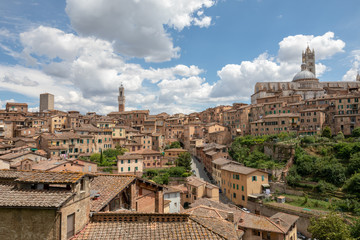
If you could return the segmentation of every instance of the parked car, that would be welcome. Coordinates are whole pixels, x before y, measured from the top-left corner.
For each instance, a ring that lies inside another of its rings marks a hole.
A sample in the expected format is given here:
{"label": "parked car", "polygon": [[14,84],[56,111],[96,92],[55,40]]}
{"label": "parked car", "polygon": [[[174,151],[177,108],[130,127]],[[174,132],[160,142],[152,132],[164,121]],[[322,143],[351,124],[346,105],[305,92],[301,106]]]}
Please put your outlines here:
{"label": "parked car", "polygon": [[251,213],[250,212],[247,208],[242,208],[243,211],[247,213]]}
{"label": "parked car", "polygon": [[297,239],[300,240],[306,240],[307,239],[306,236],[305,236],[299,232],[297,232]]}

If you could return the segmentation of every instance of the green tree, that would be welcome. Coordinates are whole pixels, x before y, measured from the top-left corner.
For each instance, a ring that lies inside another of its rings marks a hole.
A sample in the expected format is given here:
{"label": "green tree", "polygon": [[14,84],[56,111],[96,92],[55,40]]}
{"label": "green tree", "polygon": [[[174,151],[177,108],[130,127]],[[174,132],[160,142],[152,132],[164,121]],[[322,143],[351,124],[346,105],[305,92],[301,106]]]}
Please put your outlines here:
{"label": "green tree", "polygon": [[289,171],[287,176],[286,177],[286,181],[288,185],[293,186],[297,186],[295,185],[301,181],[301,176],[297,173],[296,166],[292,166]]}
{"label": "green tree", "polygon": [[104,165],[104,159],[103,152],[101,149],[100,154],[99,165],[102,166]]}
{"label": "green tree", "polygon": [[316,190],[320,193],[330,192],[334,192],[336,189],[336,187],[334,185],[323,180],[320,180],[316,186]]}
{"label": "green tree", "polygon": [[178,158],[175,162],[177,167],[183,167],[187,170],[191,170],[191,157],[190,153],[186,152],[182,153],[180,153]]}
{"label": "green tree", "polygon": [[350,235],[350,231],[349,227],[339,216],[334,213],[330,213],[330,214],[320,217],[316,218],[315,217],[310,220],[310,225],[308,229],[312,234],[312,237],[317,239],[320,240],[346,240],[351,239]]}
{"label": "green tree", "polygon": [[353,223],[350,229],[351,235],[354,239],[360,240],[360,218],[357,218]]}
{"label": "green tree", "polygon": [[321,136],[324,137],[330,138],[332,137],[331,128],[328,126],[327,126],[323,128]]}
{"label": "green tree", "polygon": [[302,138],[301,141],[302,144],[310,144],[315,143],[315,137],[311,136],[306,136]]}
{"label": "green tree", "polygon": [[158,175],[153,178],[152,180],[158,184],[163,184],[167,185],[169,181],[169,174],[167,173],[159,175]]}
{"label": "green tree", "polygon": [[352,132],[352,136],[355,137],[360,137],[360,127],[356,127]]}
{"label": "green tree", "polygon": [[335,137],[336,142],[337,141],[341,141],[345,139],[344,135],[341,131],[339,132],[338,133]]}
{"label": "green tree", "polygon": [[350,175],[356,172],[360,172],[360,152],[356,153],[351,155],[347,169],[348,174]]}
{"label": "green tree", "polygon": [[180,142],[176,141],[174,143],[173,141],[170,145],[170,149],[177,148],[181,148],[181,146]]}
{"label": "green tree", "polygon": [[343,187],[343,190],[348,193],[353,194],[360,198],[360,173],[355,173],[357,174],[353,174],[345,183]]}
{"label": "green tree", "polygon": [[99,153],[95,153],[90,156],[90,161],[95,162],[99,162],[100,158],[100,154]]}

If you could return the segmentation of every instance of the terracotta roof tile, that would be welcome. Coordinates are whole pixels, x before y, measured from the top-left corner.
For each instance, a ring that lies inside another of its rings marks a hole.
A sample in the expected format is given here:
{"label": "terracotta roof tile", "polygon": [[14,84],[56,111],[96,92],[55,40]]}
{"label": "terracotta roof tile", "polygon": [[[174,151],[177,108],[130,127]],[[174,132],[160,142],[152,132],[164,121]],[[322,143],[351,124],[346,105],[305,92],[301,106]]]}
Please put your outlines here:
{"label": "terracotta roof tile", "polygon": [[225,158],[218,158],[214,160],[211,162],[217,165],[224,165],[233,161]]}
{"label": "terracotta roof tile", "polygon": [[279,225],[276,224],[268,218],[267,217],[250,213],[243,212],[240,221],[238,222],[238,226],[247,229],[254,229],[266,231],[268,232],[285,233],[284,229]]}
{"label": "terracotta roof tile", "polygon": [[[221,220],[214,220],[210,218],[194,217],[190,217],[183,221],[172,221],[168,222],[156,221],[136,221],[132,222],[118,221],[106,221],[100,222],[94,221],[86,226],[87,227],[72,239],[82,240],[89,239],[119,239],[166,240],[170,239],[175,240],[179,239],[184,240],[203,239],[207,239],[211,240],[216,239],[238,239],[236,231],[232,224]],[[170,214],[149,214],[149,220],[152,215],[155,217],[171,217],[174,215]],[[116,213],[120,215],[126,216],[126,213]],[[136,214],[129,214],[129,216],[136,216]]]}
{"label": "terracotta roof tile", "polygon": [[58,208],[62,206],[70,197],[75,194],[70,191],[41,190],[17,189],[14,184],[0,184],[0,207],[26,207],[49,208]]}
{"label": "terracotta roof tile", "polygon": [[18,177],[15,181],[19,182],[44,183],[75,183],[85,175],[84,173],[80,172],[72,172],[64,171],[60,172],[36,171],[28,171],[30,172],[25,172]]}
{"label": "terracotta roof tile", "polygon": [[298,216],[288,214],[281,212],[279,212],[274,215],[270,217],[271,220],[279,225],[283,228],[285,232],[288,232],[290,228],[299,218]]}
{"label": "terracotta roof tile", "polygon": [[228,171],[240,173],[246,175],[247,175],[254,172],[258,170],[258,169],[246,167],[240,164],[233,162],[231,163],[226,165],[221,168],[222,170],[226,170]]}
{"label": "terracotta roof tile", "polygon": [[86,174],[78,172],[61,172],[39,171],[27,171],[5,170],[0,170],[0,179],[15,179],[16,182],[40,183],[51,183],[55,184],[58,183],[60,184],[75,183]]}
{"label": "terracotta roof tile", "polygon": [[90,183],[90,187],[91,191],[95,192],[100,195],[98,198],[91,200],[91,204],[90,209],[93,212],[97,212],[101,210],[107,204],[120,192],[133,181],[137,177],[129,175],[112,175],[100,175],[96,176],[94,180]]}

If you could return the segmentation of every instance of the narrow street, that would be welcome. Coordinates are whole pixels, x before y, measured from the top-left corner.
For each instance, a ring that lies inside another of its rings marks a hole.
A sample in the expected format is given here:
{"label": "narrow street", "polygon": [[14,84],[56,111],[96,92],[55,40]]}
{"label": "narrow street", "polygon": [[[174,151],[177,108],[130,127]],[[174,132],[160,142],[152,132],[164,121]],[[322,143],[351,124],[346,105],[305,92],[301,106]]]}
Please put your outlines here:
{"label": "narrow street", "polygon": [[192,155],[192,159],[191,166],[192,170],[195,170],[195,175],[200,178],[207,182],[211,183],[210,180],[205,171],[202,163],[201,163],[193,156]]}
{"label": "narrow street", "polygon": [[[201,179],[210,183],[212,183],[211,182],[204,169],[204,167],[202,163],[197,160],[194,156],[192,156],[192,160],[191,165],[192,170],[195,170],[195,175]],[[219,193],[219,198],[220,202],[227,204],[232,202],[222,193]]]}

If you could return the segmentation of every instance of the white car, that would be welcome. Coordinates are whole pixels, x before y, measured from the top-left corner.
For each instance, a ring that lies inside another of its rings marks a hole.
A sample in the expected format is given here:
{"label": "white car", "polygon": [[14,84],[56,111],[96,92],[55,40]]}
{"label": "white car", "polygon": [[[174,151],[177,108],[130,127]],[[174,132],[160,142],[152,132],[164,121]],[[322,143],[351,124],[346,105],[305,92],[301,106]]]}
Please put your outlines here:
{"label": "white car", "polygon": [[251,213],[250,212],[247,208],[242,208],[243,211],[247,213]]}

